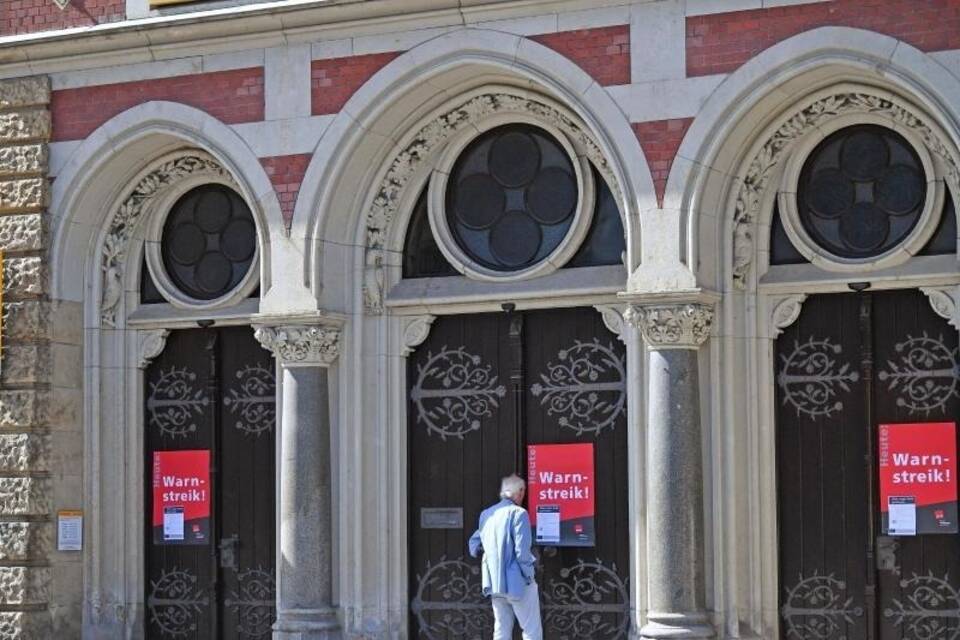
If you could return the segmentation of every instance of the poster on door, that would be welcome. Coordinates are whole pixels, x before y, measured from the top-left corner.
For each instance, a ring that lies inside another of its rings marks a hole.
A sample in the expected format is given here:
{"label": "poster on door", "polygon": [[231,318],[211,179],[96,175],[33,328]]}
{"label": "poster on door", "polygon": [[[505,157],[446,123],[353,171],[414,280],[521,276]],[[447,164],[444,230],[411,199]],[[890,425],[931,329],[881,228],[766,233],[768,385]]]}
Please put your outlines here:
{"label": "poster on door", "polygon": [[592,443],[578,444],[541,444],[528,446],[528,509],[534,534],[534,543],[541,545],[587,547],[595,545],[594,447]]}
{"label": "poster on door", "polygon": [[205,545],[209,543],[211,506],[210,469],[210,450],[183,450],[179,451],[155,451],[153,455],[153,510],[152,519],[153,541],[154,545]]}
{"label": "poster on door", "polygon": [[910,535],[958,533],[956,442],[956,424],[952,422],[879,424],[878,437],[880,504],[883,532],[887,535]]}

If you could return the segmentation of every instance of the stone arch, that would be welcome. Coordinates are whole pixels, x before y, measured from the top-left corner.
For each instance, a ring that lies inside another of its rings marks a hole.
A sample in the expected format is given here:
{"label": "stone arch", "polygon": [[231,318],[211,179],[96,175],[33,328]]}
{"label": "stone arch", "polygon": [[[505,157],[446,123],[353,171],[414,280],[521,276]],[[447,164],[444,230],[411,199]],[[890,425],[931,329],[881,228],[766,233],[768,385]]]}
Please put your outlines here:
{"label": "stone arch", "polygon": [[[373,201],[379,185],[393,191],[390,197],[409,198],[406,187],[423,176],[390,185],[389,167],[407,151],[419,152],[414,134],[429,122],[431,115],[442,119],[441,107],[457,95],[475,95],[484,86],[499,86],[498,92],[538,103],[538,95],[563,106],[582,127],[583,139],[596,147],[598,159],[609,164],[609,177],[620,187],[620,206],[627,236],[628,262],[632,265],[639,261],[639,211],[655,206],[654,190],[647,163],[626,118],[603,88],[570,60],[531,40],[501,32],[466,28],[440,36],[418,46],[389,63],[358,90],[333,121],[317,147],[303,180],[292,222],[291,235],[308,243],[308,258],[303,279],[319,294],[321,273],[343,262],[344,255],[324,250],[335,245],[374,245],[382,239],[388,246],[406,224],[402,214],[380,221]],[[388,264],[393,257],[366,257],[368,278],[375,281],[383,276],[372,273],[384,259]],[[385,235],[377,239],[377,229],[367,234],[367,226],[380,227]],[[355,269],[363,269],[365,258],[350,261]],[[346,304],[351,294],[344,291],[340,304]],[[392,209],[403,211],[404,205]]]}
{"label": "stone arch", "polygon": [[[793,138],[780,129],[795,117],[799,127],[816,127],[817,118],[803,113],[816,101],[803,99],[836,85],[842,95],[844,86],[856,86],[862,94],[892,97],[890,105],[845,104],[839,107],[845,114],[879,108],[895,126],[907,126],[905,119],[916,118],[928,131],[928,146],[944,148],[942,156],[957,164],[957,143],[960,138],[960,81],[930,57],[911,46],[883,34],[843,27],[824,27],[800,34],[768,49],[731,74],[709,98],[681,144],[665,191],[665,208],[675,207],[681,211],[681,260],[694,269],[702,286],[723,290],[743,286],[757,249],[754,224],[767,225],[770,220],[737,214],[738,202],[744,199],[736,192],[756,177],[750,166],[763,154],[774,152],[778,163]],[[766,178],[762,189],[752,189],[750,196],[764,201],[749,206],[768,215],[773,206]]]}

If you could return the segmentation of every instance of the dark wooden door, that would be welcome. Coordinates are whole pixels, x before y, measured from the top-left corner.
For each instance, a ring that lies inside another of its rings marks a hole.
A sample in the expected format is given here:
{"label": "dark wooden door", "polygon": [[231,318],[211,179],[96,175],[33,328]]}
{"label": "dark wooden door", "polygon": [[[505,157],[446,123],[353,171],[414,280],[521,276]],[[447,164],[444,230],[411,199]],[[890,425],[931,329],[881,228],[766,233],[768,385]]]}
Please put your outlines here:
{"label": "dark wooden door", "polygon": [[878,487],[878,424],[956,421],[960,412],[957,331],[934,313],[925,295],[915,291],[810,296],[797,321],[778,338],[776,348],[778,506],[779,517],[781,637],[811,639],[956,640],[960,635],[960,538],[956,535],[883,536]]}
{"label": "dark wooden door", "polygon": [[[146,635],[150,638],[267,638],[274,618],[275,508],[275,368],[270,354],[258,345],[249,327],[173,331],[164,350],[147,368],[145,396],[146,487]],[[186,545],[157,541],[153,519],[153,489],[151,469],[155,451],[209,450],[211,505],[208,536]]]}
{"label": "dark wooden door", "polygon": [[480,511],[497,501],[500,478],[515,471],[525,476],[525,453],[527,444],[593,442],[596,473],[596,546],[581,548],[536,547],[545,637],[560,639],[625,639],[629,621],[628,608],[629,537],[627,504],[626,367],[623,345],[604,326],[599,312],[589,308],[445,317],[437,319],[426,342],[408,360],[408,383],[411,636],[433,640],[489,638],[493,628],[490,602],[480,594],[479,562],[466,555],[467,540],[475,529]]}

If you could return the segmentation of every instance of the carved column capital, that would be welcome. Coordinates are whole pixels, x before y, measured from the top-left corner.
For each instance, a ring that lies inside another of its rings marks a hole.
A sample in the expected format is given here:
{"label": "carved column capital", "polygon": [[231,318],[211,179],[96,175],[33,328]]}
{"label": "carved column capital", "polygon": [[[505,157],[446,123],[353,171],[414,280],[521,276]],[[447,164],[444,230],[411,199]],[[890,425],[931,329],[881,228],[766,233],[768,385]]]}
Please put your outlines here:
{"label": "carved column capital", "polygon": [[260,326],[255,328],[255,336],[262,346],[271,351],[283,366],[329,366],[337,359],[340,349],[341,328],[327,325],[316,326],[286,326],[274,327]]}
{"label": "carved column capital", "polygon": [[706,341],[709,336],[714,315],[713,304],[691,302],[685,303],[640,305],[636,304],[630,305],[625,314],[626,321],[639,328],[649,348],[658,349],[672,348],[697,349]]}

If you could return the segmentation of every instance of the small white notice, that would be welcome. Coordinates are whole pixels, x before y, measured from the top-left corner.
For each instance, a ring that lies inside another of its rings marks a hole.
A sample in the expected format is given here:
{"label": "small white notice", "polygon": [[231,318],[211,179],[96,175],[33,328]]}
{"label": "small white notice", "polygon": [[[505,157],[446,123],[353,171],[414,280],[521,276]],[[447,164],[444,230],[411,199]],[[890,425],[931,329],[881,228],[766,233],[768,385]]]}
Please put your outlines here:
{"label": "small white notice", "polygon": [[82,510],[59,510],[57,513],[58,535],[58,551],[78,551],[82,550],[83,519]]}
{"label": "small white notice", "polygon": [[889,522],[888,531],[890,535],[907,536],[915,536],[917,533],[916,500],[915,496],[890,496],[888,499],[888,514]]}
{"label": "small white notice", "polygon": [[168,506],[164,507],[163,522],[163,534],[164,540],[184,540],[184,506]]}
{"label": "small white notice", "polygon": [[560,542],[561,536],[561,530],[560,505],[538,505],[536,512],[536,542],[542,544],[555,544]]}

